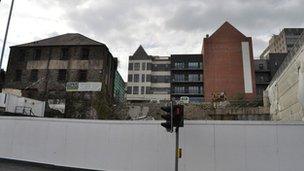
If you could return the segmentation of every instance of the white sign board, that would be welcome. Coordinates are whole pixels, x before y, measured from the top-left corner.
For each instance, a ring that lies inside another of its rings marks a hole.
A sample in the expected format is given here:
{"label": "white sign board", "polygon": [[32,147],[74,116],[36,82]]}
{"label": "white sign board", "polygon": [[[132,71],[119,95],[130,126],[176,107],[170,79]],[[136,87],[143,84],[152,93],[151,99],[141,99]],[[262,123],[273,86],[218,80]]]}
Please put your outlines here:
{"label": "white sign board", "polygon": [[89,92],[96,91],[101,91],[102,83],[100,82],[68,82],[66,85],[66,91],[69,92],[82,92],[91,91]]}

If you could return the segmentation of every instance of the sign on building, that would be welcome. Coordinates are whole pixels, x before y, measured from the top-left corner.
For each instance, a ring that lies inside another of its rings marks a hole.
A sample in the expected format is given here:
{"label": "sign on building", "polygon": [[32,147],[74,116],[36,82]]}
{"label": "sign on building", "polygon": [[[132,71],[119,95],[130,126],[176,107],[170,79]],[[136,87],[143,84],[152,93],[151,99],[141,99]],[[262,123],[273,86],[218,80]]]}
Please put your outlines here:
{"label": "sign on building", "polygon": [[69,92],[83,92],[92,91],[90,92],[95,91],[101,91],[102,85],[102,83],[100,82],[68,82],[66,85],[66,91]]}

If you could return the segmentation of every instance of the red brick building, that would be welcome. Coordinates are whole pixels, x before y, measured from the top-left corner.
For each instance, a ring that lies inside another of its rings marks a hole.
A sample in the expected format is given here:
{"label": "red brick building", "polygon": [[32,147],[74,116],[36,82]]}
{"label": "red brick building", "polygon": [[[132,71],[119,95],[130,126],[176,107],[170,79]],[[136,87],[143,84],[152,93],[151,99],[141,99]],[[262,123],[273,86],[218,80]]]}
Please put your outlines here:
{"label": "red brick building", "polygon": [[209,37],[204,38],[202,54],[204,63],[204,89],[205,101],[211,101],[213,93],[219,93],[224,92],[228,99],[233,100],[233,98],[239,95],[244,95],[248,99],[256,97],[256,88],[254,66],[253,58],[252,41],[251,37],[247,37],[229,23],[225,22],[222,26]]}

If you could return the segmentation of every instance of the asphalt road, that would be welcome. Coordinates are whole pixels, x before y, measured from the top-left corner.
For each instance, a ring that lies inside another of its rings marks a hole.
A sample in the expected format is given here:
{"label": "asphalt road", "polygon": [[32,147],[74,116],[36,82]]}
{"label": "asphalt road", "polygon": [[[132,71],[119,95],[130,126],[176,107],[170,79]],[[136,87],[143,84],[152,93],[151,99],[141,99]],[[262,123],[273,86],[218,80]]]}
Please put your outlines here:
{"label": "asphalt road", "polygon": [[0,158],[0,171],[86,171],[82,169],[77,169],[67,168],[57,167],[44,165],[34,164],[22,162],[13,161],[9,160],[1,160]]}

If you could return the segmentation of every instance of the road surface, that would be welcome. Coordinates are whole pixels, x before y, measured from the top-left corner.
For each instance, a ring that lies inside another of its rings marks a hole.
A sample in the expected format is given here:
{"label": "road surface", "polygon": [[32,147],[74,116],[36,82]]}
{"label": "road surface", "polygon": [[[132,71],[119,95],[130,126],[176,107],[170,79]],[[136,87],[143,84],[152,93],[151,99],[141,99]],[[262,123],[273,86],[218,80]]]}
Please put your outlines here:
{"label": "road surface", "polygon": [[50,166],[44,165],[36,164],[21,162],[0,159],[0,171],[86,171],[88,170],[78,169],[66,168]]}

